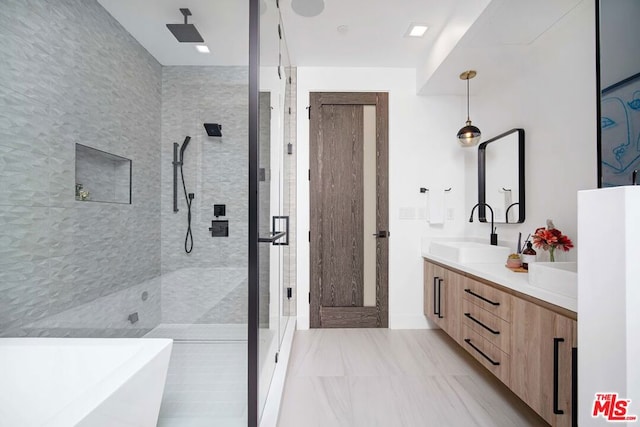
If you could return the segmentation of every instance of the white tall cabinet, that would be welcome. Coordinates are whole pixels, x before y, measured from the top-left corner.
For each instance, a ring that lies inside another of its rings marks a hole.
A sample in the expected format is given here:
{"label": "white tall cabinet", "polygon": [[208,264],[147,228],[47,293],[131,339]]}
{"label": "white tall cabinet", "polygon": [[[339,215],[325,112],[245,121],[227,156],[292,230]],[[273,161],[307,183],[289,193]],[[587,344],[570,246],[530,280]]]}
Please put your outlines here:
{"label": "white tall cabinet", "polygon": [[[596,393],[618,393],[619,398],[630,399],[629,415],[640,415],[640,186],[626,186],[578,192],[578,403],[579,423],[580,427],[608,425],[604,418],[592,418],[593,405]],[[616,425],[627,425],[623,422]]]}

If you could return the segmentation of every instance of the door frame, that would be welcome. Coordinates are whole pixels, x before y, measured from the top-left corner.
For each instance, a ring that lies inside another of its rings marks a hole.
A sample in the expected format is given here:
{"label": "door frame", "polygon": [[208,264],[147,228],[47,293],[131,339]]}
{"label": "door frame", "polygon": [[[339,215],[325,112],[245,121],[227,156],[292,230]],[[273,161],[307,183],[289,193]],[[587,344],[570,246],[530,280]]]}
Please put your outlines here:
{"label": "door frame", "polygon": [[[319,278],[322,266],[319,261],[319,253],[321,246],[321,240],[313,237],[319,235],[319,216],[314,208],[315,193],[312,187],[319,180],[316,153],[318,148],[318,141],[322,134],[320,121],[311,119],[314,114],[318,114],[324,104],[333,105],[372,105],[376,107],[376,229],[388,231],[389,217],[388,164],[389,160],[388,133],[388,92],[310,92],[309,163],[310,217],[310,295],[310,307],[309,316],[311,328],[333,327],[337,325],[321,325],[321,290]],[[333,309],[338,315],[348,319],[352,327],[371,327],[388,328],[388,290],[389,238],[376,238],[376,307],[365,307],[357,313],[350,314],[345,310]]]}

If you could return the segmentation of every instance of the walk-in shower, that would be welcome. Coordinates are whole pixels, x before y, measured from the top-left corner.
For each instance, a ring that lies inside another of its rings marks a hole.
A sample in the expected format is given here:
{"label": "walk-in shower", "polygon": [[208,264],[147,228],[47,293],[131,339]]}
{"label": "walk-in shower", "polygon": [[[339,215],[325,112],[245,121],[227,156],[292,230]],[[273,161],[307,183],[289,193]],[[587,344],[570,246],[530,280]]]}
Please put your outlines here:
{"label": "walk-in shower", "polygon": [[[287,270],[287,253],[292,247],[258,243],[258,237],[269,236],[273,216],[291,216],[282,195],[290,192],[285,188],[284,149],[295,133],[288,108],[296,104],[291,89],[295,85],[284,42],[278,35],[279,13],[276,0],[200,2],[193,21],[215,55],[205,57],[188,44],[179,44],[165,26],[180,5],[173,4],[157,14],[158,5],[128,0],[67,0],[63,2],[7,2],[0,10],[0,56],[0,157],[0,183],[0,247],[0,337],[171,338],[174,343],[158,425],[256,425],[269,389],[277,353],[282,361],[281,341],[289,313],[283,281]],[[236,42],[250,35],[254,47],[260,41],[260,64],[249,60],[249,43]],[[212,236],[212,221],[227,221],[228,236]],[[228,25],[221,28],[208,24],[211,16],[223,16]],[[78,155],[83,179],[77,182],[75,166]],[[266,92],[260,106],[251,100]],[[92,157],[88,150],[111,154]],[[149,22],[143,35],[139,22]],[[60,55],[72,46],[74,55]],[[90,190],[88,197],[81,197],[80,190]],[[259,144],[267,148],[254,156]],[[250,177],[257,179],[250,192]],[[249,304],[250,289],[255,299]],[[249,120],[259,114],[261,121]]]}

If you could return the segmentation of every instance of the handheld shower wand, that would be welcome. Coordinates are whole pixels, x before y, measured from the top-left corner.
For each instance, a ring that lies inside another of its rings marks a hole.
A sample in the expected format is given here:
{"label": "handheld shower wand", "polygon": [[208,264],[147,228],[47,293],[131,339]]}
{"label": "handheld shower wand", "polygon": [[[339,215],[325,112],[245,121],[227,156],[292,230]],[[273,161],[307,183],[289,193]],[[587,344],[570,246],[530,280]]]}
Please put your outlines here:
{"label": "handheld shower wand", "polygon": [[189,143],[191,138],[190,136],[186,136],[184,141],[179,150],[179,158],[178,155],[178,143],[174,143],[174,159],[173,163],[174,169],[174,212],[178,212],[177,201],[177,168],[180,167],[180,174],[187,207],[187,232],[186,232],[184,248],[187,254],[191,253],[193,246],[193,237],[191,227],[191,205],[195,196],[194,193],[187,193],[183,172],[184,156],[185,150]]}

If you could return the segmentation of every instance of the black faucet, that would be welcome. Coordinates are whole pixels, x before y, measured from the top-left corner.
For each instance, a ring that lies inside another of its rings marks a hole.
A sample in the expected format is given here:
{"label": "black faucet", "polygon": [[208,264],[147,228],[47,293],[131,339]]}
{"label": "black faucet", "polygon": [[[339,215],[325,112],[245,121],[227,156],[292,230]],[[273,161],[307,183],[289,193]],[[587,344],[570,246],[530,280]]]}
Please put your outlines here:
{"label": "black faucet", "polygon": [[494,232],[494,214],[493,210],[489,204],[485,203],[477,203],[472,209],[471,214],[469,220],[469,222],[473,222],[473,215],[475,211],[476,208],[481,205],[486,207],[489,208],[491,215],[491,223],[490,244],[493,245],[497,245],[498,238],[497,233]]}
{"label": "black faucet", "polygon": [[511,208],[517,205],[519,205],[519,202],[515,202],[508,206],[505,213],[505,222],[508,223],[509,223],[509,219],[508,215]]}

